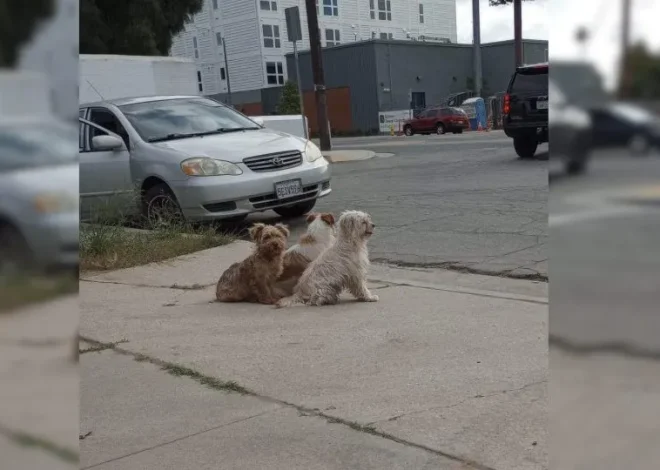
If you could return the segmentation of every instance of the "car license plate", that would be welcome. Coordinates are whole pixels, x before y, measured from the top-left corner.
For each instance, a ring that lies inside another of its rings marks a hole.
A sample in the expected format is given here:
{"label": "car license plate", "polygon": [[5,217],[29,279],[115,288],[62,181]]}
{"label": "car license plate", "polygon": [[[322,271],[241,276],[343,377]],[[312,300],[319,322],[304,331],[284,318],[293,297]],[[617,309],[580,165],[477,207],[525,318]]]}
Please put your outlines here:
{"label": "car license plate", "polygon": [[536,104],[536,108],[539,110],[544,109],[548,109],[548,101],[546,100],[542,100],[544,101],[539,100]]}
{"label": "car license plate", "polygon": [[275,184],[275,190],[277,199],[283,199],[302,194],[303,192],[301,180],[297,179],[298,180],[292,180],[280,182]]}

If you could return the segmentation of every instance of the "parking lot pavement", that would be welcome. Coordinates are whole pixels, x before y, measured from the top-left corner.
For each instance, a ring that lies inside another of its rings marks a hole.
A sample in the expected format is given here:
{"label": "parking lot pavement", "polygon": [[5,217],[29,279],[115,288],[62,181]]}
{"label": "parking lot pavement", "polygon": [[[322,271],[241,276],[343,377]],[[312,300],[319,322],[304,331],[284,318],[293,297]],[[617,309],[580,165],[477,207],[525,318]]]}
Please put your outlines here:
{"label": "parking lot pavement", "polygon": [[[370,212],[377,226],[376,232],[370,243],[372,258],[379,262],[415,267],[442,267],[472,272],[543,279],[547,276],[547,207],[548,187],[547,160],[547,144],[539,148],[540,160],[520,161],[515,154],[511,141],[500,132],[474,133],[461,135],[397,137],[376,137],[336,140],[335,146],[345,148],[356,147],[394,155],[387,158],[375,158],[364,161],[336,164],[333,168],[333,192],[318,203],[315,210],[339,213],[347,209],[358,209]],[[249,217],[249,222],[260,220],[269,222],[279,220],[271,211]],[[292,241],[304,231],[304,220],[287,221],[293,228]]]}
{"label": "parking lot pavement", "polygon": [[[442,271],[413,271],[391,268],[374,268],[369,285],[381,297],[378,303],[356,303],[347,298],[340,305],[324,308],[296,307],[284,310],[250,304],[220,304],[211,302],[217,277],[230,264],[243,256],[249,245],[240,241],[236,246],[220,247],[163,264],[86,276],[81,283],[81,335],[107,351],[82,354],[82,433],[92,432],[81,444],[84,465],[105,469],[139,468],[143,470],[217,468],[219,454],[229,469],[253,469],[273,460],[269,468],[296,469],[434,468],[445,469],[547,469],[546,409],[547,405],[547,284]],[[230,390],[246,396],[225,395]]]}

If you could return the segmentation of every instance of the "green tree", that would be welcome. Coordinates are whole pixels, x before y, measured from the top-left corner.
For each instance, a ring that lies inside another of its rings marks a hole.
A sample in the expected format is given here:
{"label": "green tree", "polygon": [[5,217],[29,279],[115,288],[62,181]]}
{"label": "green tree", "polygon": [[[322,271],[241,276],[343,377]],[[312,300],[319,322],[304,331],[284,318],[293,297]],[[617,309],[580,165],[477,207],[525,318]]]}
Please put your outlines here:
{"label": "green tree", "polygon": [[195,14],[201,11],[204,4],[203,0],[80,0],[80,52],[86,54],[168,55],[175,35],[183,31],[186,23],[190,22]]}
{"label": "green tree", "polygon": [[660,55],[653,54],[642,42],[631,47],[626,55],[626,69],[622,75],[621,83],[619,84],[621,96],[628,99],[660,99]]}
{"label": "green tree", "polygon": [[300,105],[300,96],[298,92],[298,88],[296,83],[289,81],[287,81],[283,87],[277,110],[278,114],[284,115],[301,114]]}
{"label": "green tree", "polygon": [[55,11],[54,0],[0,0],[0,67],[12,67],[16,65],[19,59],[21,49],[33,36],[41,22],[51,17]]}

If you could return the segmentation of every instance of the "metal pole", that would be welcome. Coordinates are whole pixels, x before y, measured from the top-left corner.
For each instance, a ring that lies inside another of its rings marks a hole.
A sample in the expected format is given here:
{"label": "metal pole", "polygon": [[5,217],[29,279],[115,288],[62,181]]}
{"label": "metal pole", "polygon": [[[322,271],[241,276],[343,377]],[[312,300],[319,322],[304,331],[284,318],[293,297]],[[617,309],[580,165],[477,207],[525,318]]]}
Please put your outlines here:
{"label": "metal pole", "polygon": [[232,106],[232,98],[231,91],[230,76],[229,72],[226,45],[226,40],[224,36],[222,36],[223,53],[224,59],[226,76],[227,86],[227,96],[228,104]]}
{"label": "metal pole", "polygon": [[474,80],[475,96],[480,97],[482,93],[482,70],[481,49],[480,26],[480,19],[479,0],[472,0],[473,31],[473,49],[474,71]]}
{"label": "metal pole", "polygon": [[293,41],[293,47],[294,57],[296,76],[297,85],[298,89],[300,106],[300,110],[302,117],[305,138],[309,139],[307,125],[304,110],[304,103],[302,85],[300,76],[299,63],[299,59],[297,47],[297,41]]}
{"label": "metal pole", "polygon": [[306,11],[307,15],[311,57],[317,112],[318,125],[321,150],[326,151],[331,150],[331,145],[329,129],[329,123],[327,107],[327,99],[322,60],[322,52],[319,26],[315,0],[305,0]]}
{"label": "metal pole", "polygon": [[623,99],[627,98],[630,93],[630,82],[631,76],[629,68],[630,29],[631,0],[623,0],[622,5],[623,10],[622,13],[621,36],[621,49],[620,72],[619,97]]}
{"label": "metal pole", "polygon": [[513,0],[514,18],[514,34],[515,56],[515,62],[516,66],[521,66],[523,63],[522,29],[522,8],[521,6],[522,0]]}

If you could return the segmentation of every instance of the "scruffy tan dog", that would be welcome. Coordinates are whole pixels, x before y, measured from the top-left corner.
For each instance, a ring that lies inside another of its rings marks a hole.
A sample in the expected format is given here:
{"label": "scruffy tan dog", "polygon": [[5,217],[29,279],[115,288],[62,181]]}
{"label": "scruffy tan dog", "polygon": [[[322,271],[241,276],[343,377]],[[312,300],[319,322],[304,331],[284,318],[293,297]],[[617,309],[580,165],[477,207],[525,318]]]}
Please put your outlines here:
{"label": "scruffy tan dog", "polygon": [[274,284],[283,271],[283,260],[289,234],[288,228],[282,224],[268,225],[261,223],[256,223],[249,230],[250,237],[255,241],[255,251],[243,261],[232,264],[221,276],[216,287],[216,297],[219,302],[253,302],[267,304],[275,304],[280,297],[274,291]]}
{"label": "scruffy tan dog", "polygon": [[338,232],[336,242],[316,258],[307,268],[296,285],[292,296],[280,299],[276,304],[278,308],[291,306],[297,303],[302,303],[318,306],[338,303],[341,292],[347,288],[358,300],[372,302],[378,301],[378,296],[371,293],[367,286],[366,277],[369,265],[367,242],[375,227],[368,213],[357,211],[344,211],[338,221]]}
{"label": "scruffy tan dog", "polygon": [[335,219],[332,213],[310,213],[306,220],[308,225],[306,233],[301,236],[297,244],[293,245],[285,252],[283,266],[283,271],[278,280],[277,285],[277,290],[281,297],[288,296],[293,293],[293,289],[298,280],[311,261],[315,260],[319,255],[335,242]]}

